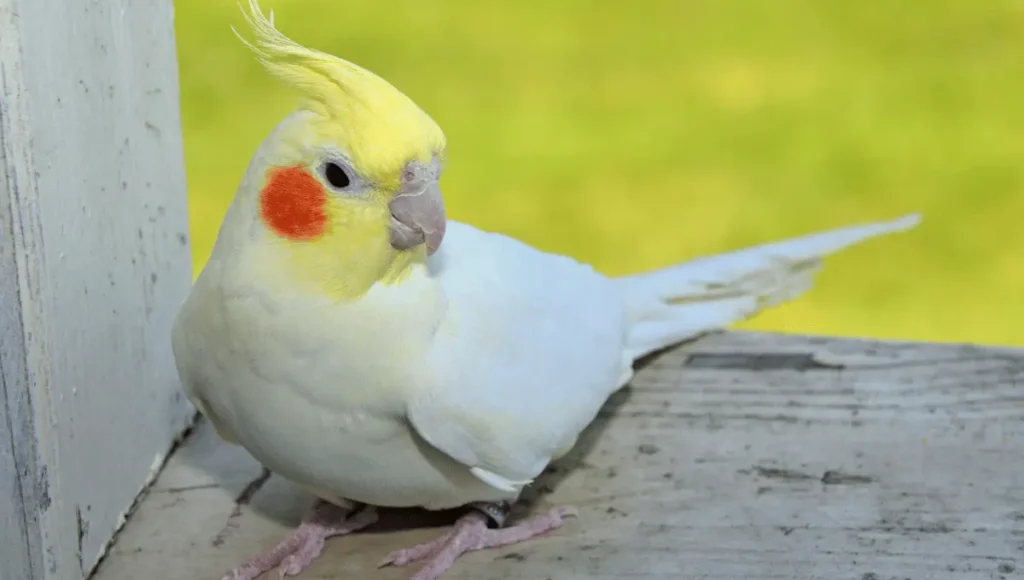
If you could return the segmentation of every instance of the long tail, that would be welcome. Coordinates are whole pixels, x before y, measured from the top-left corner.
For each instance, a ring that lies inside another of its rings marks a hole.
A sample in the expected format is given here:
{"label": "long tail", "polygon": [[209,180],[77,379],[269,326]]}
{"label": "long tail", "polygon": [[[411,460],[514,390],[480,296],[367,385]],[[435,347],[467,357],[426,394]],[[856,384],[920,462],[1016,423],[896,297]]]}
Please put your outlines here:
{"label": "long tail", "polygon": [[721,329],[752,316],[765,309],[793,299],[809,289],[824,257],[871,238],[912,229],[921,221],[917,213],[894,220],[854,226],[782,241],[699,259],[648,273],[614,279],[621,285],[631,322],[628,344],[629,354],[634,360],[662,348],[701,334]]}

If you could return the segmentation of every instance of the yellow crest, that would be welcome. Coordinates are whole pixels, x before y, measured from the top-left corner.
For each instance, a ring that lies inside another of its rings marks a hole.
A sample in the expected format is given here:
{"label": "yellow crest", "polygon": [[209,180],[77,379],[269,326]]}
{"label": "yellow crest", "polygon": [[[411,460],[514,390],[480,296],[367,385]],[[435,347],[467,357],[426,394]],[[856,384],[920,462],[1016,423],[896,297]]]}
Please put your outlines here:
{"label": "yellow crest", "polygon": [[409,98],[379,76],[341,58],[300,45],[277,30],[274,25],[272,10],[268,20],[255,0],[248,0],[248,11],[243,7],[242,12],[257,38],[252,44],[234,32],[271,74],[298,90],[303,97],[303,107],[326,117],[331,121],[328,137],[348,154],[358,170],[384,186],[394,186],[405,163],[414,159],[426,162],[433,155],[442,153],[445,146],[445,137],[439,126]]}

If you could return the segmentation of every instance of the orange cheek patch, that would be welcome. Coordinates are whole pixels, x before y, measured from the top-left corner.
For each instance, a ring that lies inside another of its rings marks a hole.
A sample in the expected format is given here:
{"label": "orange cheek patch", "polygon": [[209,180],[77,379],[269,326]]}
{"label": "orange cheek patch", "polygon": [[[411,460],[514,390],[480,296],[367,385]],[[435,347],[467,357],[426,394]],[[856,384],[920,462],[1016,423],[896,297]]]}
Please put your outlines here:
{"label": "orange cheek patch", "polygon": [[322,185],[303,167],[290,167],[273,170],[265,187],[260,193],[260,212],[264,223],[276,233],[291,240],[309,240],[317,238],[325,232],[327,219],[324,209],[327,199],[327,195]]}

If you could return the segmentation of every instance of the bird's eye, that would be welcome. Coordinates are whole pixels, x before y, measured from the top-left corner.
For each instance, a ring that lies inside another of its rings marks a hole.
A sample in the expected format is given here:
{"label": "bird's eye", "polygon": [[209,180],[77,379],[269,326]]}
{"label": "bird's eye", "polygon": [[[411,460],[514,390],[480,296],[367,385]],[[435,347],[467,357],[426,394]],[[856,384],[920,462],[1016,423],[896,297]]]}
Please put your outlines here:
{"label": "bird's eye", "polygon": [[333,187],[340,189],[350,186],[351,181],[347,173],[339,164],[332,162],[327,162],[324,167],[324,175],[329,184]]}

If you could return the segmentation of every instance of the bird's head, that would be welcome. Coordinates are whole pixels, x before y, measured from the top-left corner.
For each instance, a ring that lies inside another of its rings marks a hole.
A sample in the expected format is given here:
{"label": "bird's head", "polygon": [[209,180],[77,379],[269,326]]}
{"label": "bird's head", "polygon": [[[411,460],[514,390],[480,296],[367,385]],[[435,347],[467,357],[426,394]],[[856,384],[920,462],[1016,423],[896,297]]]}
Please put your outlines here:
{"label": "bird's head", "polygon": [[306,286],[340,299],[355,299],[375,284],[398,281],[412,264],[421,263],[441,245],[447,219],[438,182],[446,142],[441,128],[413,101],[382,78],[341,58],[301,46],[277,30],[254,0],[247,0],[246,18],[256,38],[252,43],[243,40],[267,70],[300,93],[299,108],[276,127],[253,157],[235,201],[246,208],[249,239],[267,248]]}

